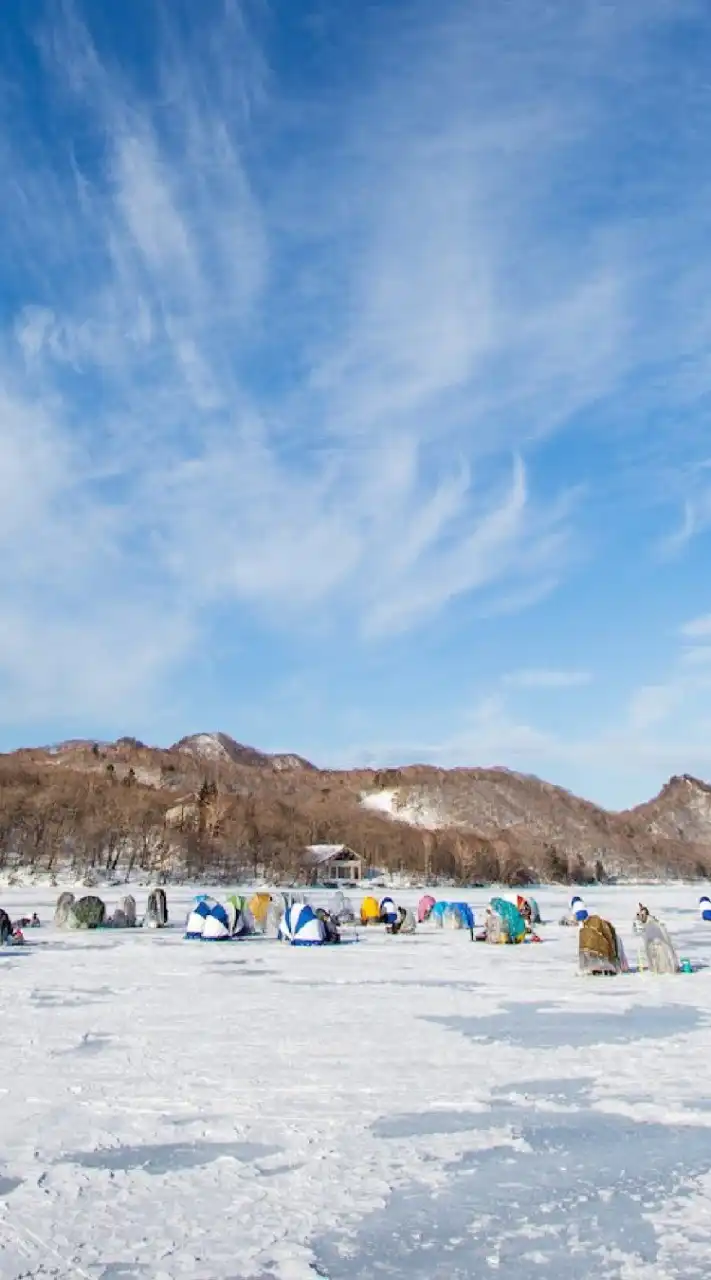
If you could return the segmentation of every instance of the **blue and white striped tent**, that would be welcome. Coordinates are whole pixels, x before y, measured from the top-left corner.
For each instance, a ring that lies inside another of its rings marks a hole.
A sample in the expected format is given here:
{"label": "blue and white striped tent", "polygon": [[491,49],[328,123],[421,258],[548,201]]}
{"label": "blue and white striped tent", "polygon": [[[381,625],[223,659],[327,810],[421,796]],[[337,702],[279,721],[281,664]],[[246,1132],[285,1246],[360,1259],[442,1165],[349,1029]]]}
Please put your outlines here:
{"label": "blue and white striped tent", "polygon": [[380,919],[388,925],[396,923],[398,918],[398,910],[392,898],[385,896],[380,903]]}
{"label": "blue and white striped tent", "polygon": [[303,902],[297,902],[287,907],[281,922],[279,930],[280,937],[294,946],[311,946],[324,945],[326,941],[326,931],[323,923],[308,904]]}
{"label": "blue and white striped tent", "polygon": [[589,912],[582,898],[578,895],[574,895],[571,900],[571,911],[577,921],[581,923],[588,919]]}
{"label": "blue and white striped tent", "polygon": [[707,922],[711,922],[711,899],[707,896],[703,895],[699,900],[699,908],[702,920]]}
{"label": "blue and white striped tent", "polygon": [[185,938],[189,940],[224,941],[236,937],[241,931],[241,915],[234,903],[222,904],[207,895],[198,895],[186,923]]}

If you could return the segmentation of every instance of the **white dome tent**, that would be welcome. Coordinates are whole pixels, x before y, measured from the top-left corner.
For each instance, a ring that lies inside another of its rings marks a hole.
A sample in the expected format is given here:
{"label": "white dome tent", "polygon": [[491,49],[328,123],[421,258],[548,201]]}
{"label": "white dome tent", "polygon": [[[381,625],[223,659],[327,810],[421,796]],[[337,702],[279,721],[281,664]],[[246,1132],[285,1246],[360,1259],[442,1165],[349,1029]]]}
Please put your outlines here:
{"label": "white dome tent", "polygon": [[225,905],[207,895],[198,895],[186,922],[185,935],[186,940],[225,941],[241,937],[250,932],[248,923],[236,900],[232,897]]}
{"label": "white dome tent", "polygon": [[294,946],[313,946],[324,945],[327,941],[325,925],[306,902],[297,902],[287,907],[281,922],[279,933],[280,938]]}

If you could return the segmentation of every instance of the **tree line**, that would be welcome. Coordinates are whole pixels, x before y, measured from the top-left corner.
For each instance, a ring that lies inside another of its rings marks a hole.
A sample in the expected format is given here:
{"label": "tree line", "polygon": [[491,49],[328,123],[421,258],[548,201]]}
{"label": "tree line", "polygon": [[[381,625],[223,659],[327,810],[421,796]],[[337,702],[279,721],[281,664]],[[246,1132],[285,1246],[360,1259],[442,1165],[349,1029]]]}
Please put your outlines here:
{"label": "tree line", "polygon": [[470,884],[504,883],[513,886],[541,881],[582,884],[606,878],[605,860],[600,854],[587,860],[554,844],[537,844],[504,832],[493,839],[455,828],[431,831],[395,822],[362,807],[342,787],[325,785],[300,787],[297,781],[255,779],[255,785],[227,791],[216,776],[204,778],[182,801],[173,790],[141,784],[134,769],[102,766],[88,771],[7,757],[0,760],[0,871],[24,870],[81,876],[93,872],[124,878],[136,869],[166,877],[239,879],[258,876],[287,881],[303,877],[304,849],[313,843],[346,844],[362,857],[366,867],[408,873],[421,882],[451,879]]}

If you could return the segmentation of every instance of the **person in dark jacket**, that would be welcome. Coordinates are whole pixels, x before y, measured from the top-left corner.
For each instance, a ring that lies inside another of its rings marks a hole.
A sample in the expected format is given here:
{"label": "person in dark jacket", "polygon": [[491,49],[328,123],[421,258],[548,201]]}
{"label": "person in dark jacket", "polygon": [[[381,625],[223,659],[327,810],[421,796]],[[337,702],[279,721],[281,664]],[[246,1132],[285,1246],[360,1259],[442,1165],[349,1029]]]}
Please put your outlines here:
{"label": "person in dark jacket", "polygon": [[0,945],[7,943],[12,936],[13,932],[13,924],[8,914],[5,910],[0,908]]}
{"label": "person in dark jacket", "polygon": [[401,933],[406,934],[415,933],[416,923],[412,912],[402,907],[398,907],[398,914],[397,919],[393,924],[386,926],[386,932],[396,935]]}
{"label": "person in dark jacket", "polygon": [[326,942],[331,944],[340,943],[341,939],[339,929],[337,924],[333,917],[324,908],[319,908],[315,914],[323,923],[326,935]]}

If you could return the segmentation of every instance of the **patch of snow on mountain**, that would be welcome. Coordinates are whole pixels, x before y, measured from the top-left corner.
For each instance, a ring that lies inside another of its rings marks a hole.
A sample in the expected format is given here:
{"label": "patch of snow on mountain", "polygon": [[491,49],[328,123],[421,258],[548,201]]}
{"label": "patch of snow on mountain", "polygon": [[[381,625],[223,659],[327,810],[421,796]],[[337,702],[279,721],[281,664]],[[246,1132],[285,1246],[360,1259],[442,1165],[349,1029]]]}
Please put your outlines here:
{"label": "patch of snow on mountain", "polygon": [[210,759],[225,759],[229,758],[228,752],[220,740],[217,734],[207,733],[199,733],[180,743],[179,750],[185,753],[194,754]]}
{"label": "patch of snow on mountain", "polygon": [[274,769],[279,772],[283,771],[312,769],[312,767],[309,762],[299,755],[290,753],[281,753],[270,756],[271,763]]}
{"label": "patch of snow on mountain", "polygon": [[440,811],[427,797],[412,792],[408,793],[406,799],[402,799],[398,790],[384,790],[362,794],[360,800],[362,807],[381,813],[395,820],[414,826],[431,830],[435,830],[447,825]]}
{"label": "patch of snow on mountain", "polygon": [[376,792],[364,793],[360,796],[361,807],[383,813],[390,817],[394,817],[394,803],[397,792],[393,790],[381,790]]}

